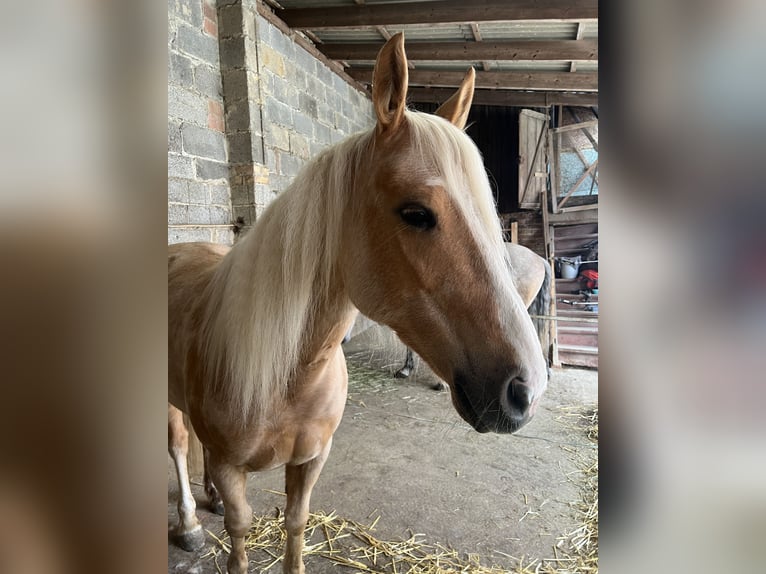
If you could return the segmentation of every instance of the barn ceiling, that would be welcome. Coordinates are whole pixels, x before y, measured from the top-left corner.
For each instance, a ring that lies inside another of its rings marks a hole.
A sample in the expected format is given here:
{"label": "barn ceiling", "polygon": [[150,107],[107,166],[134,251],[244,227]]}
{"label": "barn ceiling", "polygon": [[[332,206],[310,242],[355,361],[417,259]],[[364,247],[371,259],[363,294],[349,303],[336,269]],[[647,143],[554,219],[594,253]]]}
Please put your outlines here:
{"label": "barn ceiling", "polygon": [[598,0],[277,0],[265,0],[260,12],[298,36],[311,42],[323,57],[348,79],[369,87],[376,54],[385,41],[397,32],[404,31],[409,61],[410,100],[443,102],[459,84],[470,65],[477,70],[475,103],[508,106],[542,106],[551,105],[596,106],[598,94]]}

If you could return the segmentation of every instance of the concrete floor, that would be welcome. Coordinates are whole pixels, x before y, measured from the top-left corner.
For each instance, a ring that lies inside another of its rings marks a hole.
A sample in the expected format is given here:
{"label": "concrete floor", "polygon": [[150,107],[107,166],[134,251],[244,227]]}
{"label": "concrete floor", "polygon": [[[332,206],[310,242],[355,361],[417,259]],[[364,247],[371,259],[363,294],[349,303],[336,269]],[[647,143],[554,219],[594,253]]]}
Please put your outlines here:
{"label": "concrete floor", "polygon": [[[597,373],[589,370],[555,369],[535,419],[514,435],[478,434],[454,412],[448,394],[429,388],[436,379],[425,364],[419,364],[415,374],[405,381],[391,377],[404,350],[388,337],[385,341],[386,352],[367,350],[380,347],[380,337],[367,332],[353,338],[346,348],[351,374],[349,395],[344,418],[336,434],[332,452],[312,496],[312,511],[336,512],[340,516],[366,524],[380,515],[375,531],[378,539],[408,538],[411,533],[421,533],[429,544],[440,543],[466,553],[479,553],[483,564],[510,568],[513,562],[507,555],[540,558],[551,557],[557,538],[571,531],[578,523],[572,504],[579,500],[580,468],[573,459],[580,455],[595,459],[595,449],[564,409],[597,405]],[[274,515],[275,507],[283,508],[284,498],[267,490],[283,492],[283,470],[250,475],[248,486],[249,499],[255,513]],[[215,543],[209,535],[207,546],[198,553],[187,553],[169,544],[169,572],[207,574],[219,572],[211,558],[202,558]],[[202,486],[193,485],[203,527],[217,534],[223,529],[223,518],[207,511]],[[352,571],[313,556],[306,559],[307,573]],[[168,514],[170,527],[175,523],[177,490],[174,472],[169,472]],[[225,558],[218,561],[225,572]],[[280,564],[269,572],[281,572]]]}

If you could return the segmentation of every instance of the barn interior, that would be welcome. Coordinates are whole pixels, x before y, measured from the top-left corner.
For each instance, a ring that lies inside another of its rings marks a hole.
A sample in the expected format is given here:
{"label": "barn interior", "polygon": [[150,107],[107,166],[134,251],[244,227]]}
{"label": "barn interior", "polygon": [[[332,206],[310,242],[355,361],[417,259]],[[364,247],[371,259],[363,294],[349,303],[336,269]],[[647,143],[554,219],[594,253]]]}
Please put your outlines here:
{"label": "barn interior", "polygon": [[[310,572],[362,571],[393,572],[414,564],[401,557],[367,561],[355,550],[361,545],[376,553],[368,537],[383,541],[415,539],[433,555],[452,548],[460,565],[473,572],[575,572],[584,563],[597,568],[597,443],[592,436],[598,409],[598,3],[593,0],[524,2],[432,0],[170,0],[168,18],[168,242],[204,241],[231,244],[249,230],[272,199],[286,188],[305,162],[323,148],[374,124],[369,87],[376,53],[392,35],[404,31],[409,67],[409,107],[431,113],[455,91],[469,66],[476,70],[476,89],[466,131],[482,153],[507,241],[526,246],[548,262],[554,272],[548,309],[537,312],[541,345],[551,369],[549,388],[534,422],[514,436],[476,434],[453,410],[448,394],[431,389],[439,380],[423,361],[417,360],[411,377],[394,379],[406,351],[390,330],[360,318],[345,345],[350,375],[349,398],[330,458],[313,494],[312,512],[365,526],[364,533],[337,538],[337,523],[318,527],[307,536],[306,568]],[[190,554],[169,543],[168,572],[214,573],[225,567],[226,544],[222,518],[208,510],[201,482],[201,454],[198,448],[189,455],[198,514],[208,535],[204,549]],[[284,504],[282,470],[249,475],[248,496],[256,517],[276,517]],[[279,548],[251,550],[251,570],[280,571]],[[168,525],[175,524],[177,491],[174,473],[169,471]],[[446,572],[451,570],[422,558],[417,572]]]}

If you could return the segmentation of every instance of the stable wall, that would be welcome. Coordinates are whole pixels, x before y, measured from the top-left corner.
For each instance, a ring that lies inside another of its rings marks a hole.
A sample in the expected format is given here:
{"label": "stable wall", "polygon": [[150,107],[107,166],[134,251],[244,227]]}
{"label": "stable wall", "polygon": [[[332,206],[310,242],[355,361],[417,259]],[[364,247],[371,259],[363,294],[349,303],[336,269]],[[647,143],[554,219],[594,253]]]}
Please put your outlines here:
{"label": "stable wall", "polygon": [[247,230],[273,199],[286,188],[305,162],[324,148],[374,124],[373,107],[367,94],[352,86],[259,13],[256,0],[168,0],[168,242],[201,241],[233,243],[238,232]]}
{"label": "stable wall", "polygon": [[223,104],[215,3],[201,0],[169,0],[168,5],[168,242],[197,241],[232,242],[231,223],[232,219],[228,171],[228,153],[224,131]]}

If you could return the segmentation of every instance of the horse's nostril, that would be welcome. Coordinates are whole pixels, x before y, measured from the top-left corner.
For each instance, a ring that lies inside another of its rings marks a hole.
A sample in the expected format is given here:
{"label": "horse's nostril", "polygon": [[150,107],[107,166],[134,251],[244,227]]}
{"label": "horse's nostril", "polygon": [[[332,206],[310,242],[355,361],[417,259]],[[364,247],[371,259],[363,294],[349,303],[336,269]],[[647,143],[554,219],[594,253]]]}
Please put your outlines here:
{"label": "horse's nostril", "polygon": [[509,412],[507,414],[512,418],[518,419],[526,417],[532,401],[532,393],[530,387],[519,378],[514,378],[507,387],[507,403]]}

